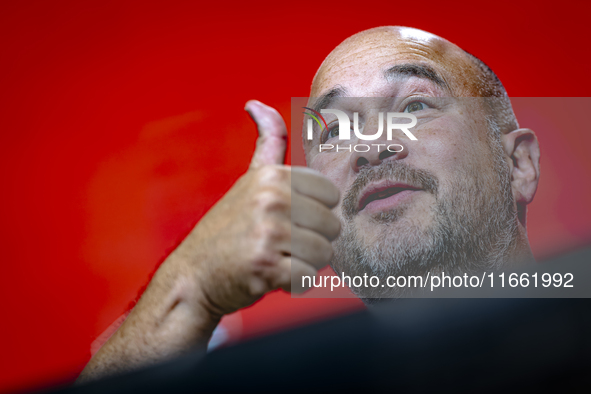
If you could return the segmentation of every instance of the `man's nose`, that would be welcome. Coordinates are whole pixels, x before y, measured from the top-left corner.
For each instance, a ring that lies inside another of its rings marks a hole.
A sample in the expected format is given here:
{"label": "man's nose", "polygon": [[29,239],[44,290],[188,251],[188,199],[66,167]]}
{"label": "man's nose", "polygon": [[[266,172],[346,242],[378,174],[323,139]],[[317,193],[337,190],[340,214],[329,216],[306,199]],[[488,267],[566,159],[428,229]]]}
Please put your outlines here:
{"label": "man's nose", "polygon": [[[350,165],[354,172],[358,172],[362,166],[376,166],[387,160],[400,160],[404,158],[408,155],[407,145],[402,140],[395,137],[391,140],[386,140],[385,131],[381,137],[373,141],[357,140],[350,158]],[[369,146],[369,150],[367,150],[367,146]]]}

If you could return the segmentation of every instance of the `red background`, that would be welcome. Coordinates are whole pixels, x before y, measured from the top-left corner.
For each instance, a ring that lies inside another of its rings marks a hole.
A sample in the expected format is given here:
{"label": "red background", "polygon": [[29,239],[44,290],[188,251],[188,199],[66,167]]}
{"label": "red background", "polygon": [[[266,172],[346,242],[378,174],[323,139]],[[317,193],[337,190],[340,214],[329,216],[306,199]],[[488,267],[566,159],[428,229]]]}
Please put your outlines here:
{"label": "red background", "polygon": [[[487,62],[500,77],[512,97],[589,96],[589,10],[584,1],[555,4],[508,2],[408,2],[266,3],[241,2],[103,1],[3,2],[0,12],[1,178],[0,212],[2,241],[0,393],[73,380],[89,358],[90,343],[128,307],[157,265],[247,168],[257,133],[242,108],[251,97],[277,107],[289,123],[290,97],[307,97],[312,77],[324,57],[343,39],[361,30],[381,25],[397,24],[421,28],[449,39]],[[536,257],[542,258],[589,242],[589,189],[588,126],[560,124],[545,135],[552,140],[544,146],[540,189],[530,212],[530,237]],[[358,301],[346,300],[290,299],[288,295],[276,292],[242,313],[241,339],[360,307]]]}

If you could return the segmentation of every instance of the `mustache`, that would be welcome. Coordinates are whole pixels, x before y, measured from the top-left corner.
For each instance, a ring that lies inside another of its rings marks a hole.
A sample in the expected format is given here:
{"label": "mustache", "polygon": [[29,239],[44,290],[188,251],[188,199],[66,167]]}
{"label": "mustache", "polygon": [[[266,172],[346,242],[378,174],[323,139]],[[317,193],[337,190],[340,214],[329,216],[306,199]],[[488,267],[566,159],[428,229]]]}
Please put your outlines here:
{"label": "mustache", "polygon": [[439,185],[436,177],[428,171],[414,168],[407,164],[396,161],[387,161],[377,166],[365,166],[361,167],[358,175],[351,186],[347,191],[343,199],[342,208],[343,214],[346,219],[351,220],[359,211],[358,207],[359,195],[369,183],[384,180],[391,180],[419,187],[426,191],[437,195]]}

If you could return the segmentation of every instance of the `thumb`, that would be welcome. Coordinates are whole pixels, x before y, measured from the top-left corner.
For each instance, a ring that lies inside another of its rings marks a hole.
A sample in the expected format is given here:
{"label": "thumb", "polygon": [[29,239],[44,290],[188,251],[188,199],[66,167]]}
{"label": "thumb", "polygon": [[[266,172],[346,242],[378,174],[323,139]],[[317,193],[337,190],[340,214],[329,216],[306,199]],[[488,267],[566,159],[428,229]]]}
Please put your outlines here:
{"label": "thumb", "polygon": [[257,125],[259,136],[256,143],[255,151],[251,160],[250,168],[255,169],[267,165],[280,164],[284,164],[287,138],[287,132],[285,122],[279,113],[274,109],[256,100],[251,100],[246,103],[245,109]]}

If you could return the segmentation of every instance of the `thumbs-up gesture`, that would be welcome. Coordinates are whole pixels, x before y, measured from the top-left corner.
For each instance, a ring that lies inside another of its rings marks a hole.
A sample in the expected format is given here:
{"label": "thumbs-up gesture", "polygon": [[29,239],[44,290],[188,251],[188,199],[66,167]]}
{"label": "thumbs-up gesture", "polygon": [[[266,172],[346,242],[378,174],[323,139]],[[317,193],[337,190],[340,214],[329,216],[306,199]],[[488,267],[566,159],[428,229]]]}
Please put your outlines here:
{"label": "thumbs-up gesture", "polygon": [[[285,123],[277,111],[257,101],[249,101],[245,108],[257,125],[259,136],[248,172],[241,177],[227,194],[212,208],[177,250],[187,256],[192,256],[192,262],[197,273],[195,277],[210,309],[222,314],[228,313],[251,304],[267,292],[279,288],[298,291],[302,275],[313,275],[330,261],[332,254],[331,241],[339,235],[340,223],[330,209],[339,202],[339,190],[326,178],[316,171],[303,167],[291,167],[283,165],[285,155],[287,135]],[[292,277],[296,286],[292,287]]]}
{"label": "thumbs-up gesture", "polygon": [[195,346],[204,346],[222,316],[249,305],[271,290],[282,288],[289,291],[301,290],[301,275],[313,275],[330,261],[332,254],[331,241],[339,235],[340,222],[330,210],[339,202],[339,190],[326,178],[317,172],[303,167],[291,167],[283,165],[287,138],[285,123],[277,111],[257,101],[249,101],[245,108],[257,125],[259,136],[249,169],[217,204],[207,213],[186,238],[161,265],[143,295],[124,323],[93,357],[79,377],[79,382],[131,369],[178,355]]}

